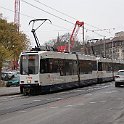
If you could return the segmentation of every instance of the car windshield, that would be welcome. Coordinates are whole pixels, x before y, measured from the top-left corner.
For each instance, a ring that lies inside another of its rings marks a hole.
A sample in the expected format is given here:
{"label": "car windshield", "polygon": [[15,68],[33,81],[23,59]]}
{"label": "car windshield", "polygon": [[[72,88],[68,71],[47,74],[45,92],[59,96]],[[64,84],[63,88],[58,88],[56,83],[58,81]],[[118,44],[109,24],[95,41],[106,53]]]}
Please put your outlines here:
{"label": "car windshield", "polygon": [[124,71],[120,71],[119,70],[118,75],[124,75]]}

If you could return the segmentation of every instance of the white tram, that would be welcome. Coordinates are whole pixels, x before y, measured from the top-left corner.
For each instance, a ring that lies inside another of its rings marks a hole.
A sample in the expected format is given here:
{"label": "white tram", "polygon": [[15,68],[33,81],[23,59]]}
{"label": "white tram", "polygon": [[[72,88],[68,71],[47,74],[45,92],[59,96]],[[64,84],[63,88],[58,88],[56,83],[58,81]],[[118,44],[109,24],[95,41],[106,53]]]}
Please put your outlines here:
{"label": "white tram", "polygon": [[108,81],[112,81],[114,76],[114,72],[120,69],[124,69],[124,62],[114,61],[108,59],[100,58],[96,58],[95,56],[91,56],[78,54],[66,53],[51,51],[28,51],[30,52],[25,52],[21,53],[20,60],[20,92],[26,94],[37,94],[47,92],[56,91],[60,90],[73,88],[90,85],[97,83],[100,83]]}

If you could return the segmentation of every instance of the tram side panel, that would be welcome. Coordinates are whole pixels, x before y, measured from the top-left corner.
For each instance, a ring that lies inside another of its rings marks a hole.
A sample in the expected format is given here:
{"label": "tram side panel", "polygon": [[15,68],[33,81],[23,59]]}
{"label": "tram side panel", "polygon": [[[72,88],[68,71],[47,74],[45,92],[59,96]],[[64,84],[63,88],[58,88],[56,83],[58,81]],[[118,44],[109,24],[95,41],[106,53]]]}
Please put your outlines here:
{"label": "tram side panel", "polygon": [[78,82],[77,69],[77,64],[76,60],[61,59],[55,58],[51,58],[47,59],[41,60],[40,65],[40,85],[43,87],[47,87],[55,89],[57,89],[57,87],[61,89],[65,89],[70,88],[76,86],[77,82]]}

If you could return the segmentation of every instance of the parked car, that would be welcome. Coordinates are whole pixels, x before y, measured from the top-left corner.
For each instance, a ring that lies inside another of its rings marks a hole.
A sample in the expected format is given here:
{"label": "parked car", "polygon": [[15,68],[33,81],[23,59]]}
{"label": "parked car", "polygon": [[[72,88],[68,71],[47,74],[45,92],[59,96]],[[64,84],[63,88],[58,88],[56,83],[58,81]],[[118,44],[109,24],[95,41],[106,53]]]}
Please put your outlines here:
{"label": "parked car", "polygon": [[2,80],[7,81],[11,79],[14,74],[14,73],[10,71],[5,71],[7,72],[2,72],[1,77]]}
{"label": "parked car", "polygon": [[6,86],[8,87],[13,86],[19,86],[20,79],[18,74],[14,74],[16,75],[12,75],[14,76],[9,80],[6,82]]}
{"label": "parked car", "polygon": [[117,73],[116,77],[115,75],[115,87],[120,87],[118,86],[124,85],[124,70],[119,70]]}

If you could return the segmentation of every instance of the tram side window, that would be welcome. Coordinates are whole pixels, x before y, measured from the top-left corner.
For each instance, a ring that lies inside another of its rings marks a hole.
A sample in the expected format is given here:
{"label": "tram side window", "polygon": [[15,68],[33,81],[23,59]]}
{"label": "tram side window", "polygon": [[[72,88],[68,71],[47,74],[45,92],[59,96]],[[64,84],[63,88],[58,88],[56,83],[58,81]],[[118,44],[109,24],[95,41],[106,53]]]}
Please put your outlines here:
{"label": "tram side window", "polygon": [[97,63],[98,62],[94,61],[89,62],[91,63],[92,69],[94,71],[98,70],[97,69]]}
{"label": "tram side window", "polygon": [[59,72],[58,61],[58,59],[49,59],[49,72],[51,73],[55,73]]}
{"label": "tram side window", "polygon": [[78,66],[77,61],[73,61],[73,73],[75,76],[78,72]]}
{"label": "tram side window", "polygon": [[59,60],[59,68],[60,74],[61,76],[70,75],[76,75],[77,73],[77,69],[78,69],[76,60]]}
{"label": "tram side window", "polygon": [[96,62],[95,61],[81,60],[80,63],[80,73],[85,74],[93,73],[91,72],[94,70],[96,70],[97,66],[96,67]]}
{"label": "tram side window", "polygon": [[103,62],[102,65],[102,71],[112,72],[110,71],[112,71],[112,67],[111,63],[107,62]]}
{"label": "tram side window", "polygon": [[48,63],[49,63],[48,59],[41,59],[40,62],[40,73],[48,73],[49,71]]}
{"label": "tram side window", "polygon": [[112,71],[112,63],[107,63],[107,71],[110,72]]}
{"label": "tram side window", "polygon": [[116,71],[120,70],[120,64],[116,63],[114,63],[113,68],[114,71]]}
{"label": "tram side window", "polygon": [[65,60],[59,60],[59,67],[60,75],[62,76],[66,75]]}
{"label": "tram side window", "polygon": [[108,63],[106,62],[102,62],[102,71],[108,71]]}
{"label": "tram side window", "polygon": [[[66,75],[72,75],[77,74],[77,65],[75,60],[66,60],[65,65]],[[75,72],[76,72],[76,73],[75,74]]]}
{"label": "tram side window", "polygon": [[66,75],[70,75],[72,73],[70,69],[70,65],[72,68],[72,63],[68,60],[66,60],[65,65],[64,69],[65,68]]}
{"label": "tram side window", "polygon": [[119,64],[119,70],[123,70],[124,69],[124,65],[123,64]]}

